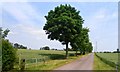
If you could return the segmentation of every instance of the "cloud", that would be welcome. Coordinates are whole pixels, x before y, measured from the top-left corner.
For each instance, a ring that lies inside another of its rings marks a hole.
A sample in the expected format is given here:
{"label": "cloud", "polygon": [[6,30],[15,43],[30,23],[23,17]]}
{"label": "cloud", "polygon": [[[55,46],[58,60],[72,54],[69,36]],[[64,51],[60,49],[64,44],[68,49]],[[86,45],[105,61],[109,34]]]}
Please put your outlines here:
{"label": "cloud", "polygon": [[[10,41],[14,42],[18,42],[19,43],[24,44],[32,48],[37,48],[47,45],[54,48],[64,48],[64,47],[59,41],[53,40],[55,41],[49,41],[51,40],[47,39],[47,36],[43,30],[42,29],[44,23],[45,25],[45,21],[42,14],[37,10],[41,10],[39,9],[37,9],[32,6],[33,5],[25,2],[21,3],[15,2],[17,3],[13,2],[15,3],[4,3],[3,7],[3,11],[4,10],[17,20],[17,22],[16,23],[11,25],[10,22],[6,21],[8,20],[5,21],[9,23],[5,25],[9,25],[8,24],[12,26],[9,26],[9,27],[11,31],[10,35],[9,37]],[[105,39],[101,36],[103,36],[105,35],[107,36],[105,37],[109,36],[107,35],[106,34],[108,34],[108,33],[105,34],[105,32],[107,32],[107,29],[104,29],[106,28],[105,25],[108,26],[106,27],[110,26],[112,20],[114,23],[113,19],[117,19],[117,12],[113,10],[112,12],[109,10],[102,8],[97,11],[93,12],[88,16],[86,17],[84,26],[86,27],[86,26],[90,28],[90,39],[92,40],[93,46],[95,46],[94,42],[99,39],[101,42]],[[109,30],[113,28],[111,26],[110,29],[108,29]],[[107,39],[106,38],[106,43],[107,41]],[[109,38],[111,37],[108,37],[108,39]],[[109,22],[109,26],[108,24]],[[87,12],[86,13],[87,15]]]}
{"label": "cloud", "polygon": [[112,18],[118,18],[118,12],[119,11],[115,12],[112,14]]}
{"label": "cloud", "polygon": [[9,34],[11,35],[15,35],[19,33],[15,32],[10,31]]}
{"label": "cloud", "polygon": [[24,24],[26,23],[29,24],[33,24],[36,22],[32,20],[37,20],[41,22],[42,23],[44,23],[45,22],[42,15],[41,14],[41,13],[36,10],[35,11],[35,7],[34,9],[30,4],[26,2],[24,3],[15,2],[13,3],[3,3],[3,10],[7,11],[8,13],[12,15],[15,19]]}
{"label": "cloud", "polygon": [[85,22],[84,27],[89,27],[90,29],[90,34],[89,32],[90,38],[90,40],[93,42],[94,46],[96,41],[100,42],[104,42],[104,44],[100,43],[102,44],[98,44],[101,45],[100,47],[102,47],[102,45],[103,45],[106,44],[107,46],[106,46],[102,48],[100,49],[104,49],[102,50],[107,49],[105,47],[108,47],[108,50],[109,48],[108,44],[106,43],[108,42],[109,44],[113,43],[108,41],[110,40],[114,37],[115,39],[111,41],[114,41],[115,43],[117,36],[117,27],[116,29],[117,23],[118,14],[117,10],[111,11],[108,9],[103,8],[101,9],[97,10],[99,11],[94,12],[94,14],[92,14],[86,18]]}
{"label": "cloud", "polygon": [[[41,28],[37,27],[37,25],[23,24],[19,24],[15,26],[14,27],[14,32],[11,33],[15,33],[17,31],[18,32],[20,32],[15,34],[28,34],[32,37],[35,37],[37,39],[46,39],[46,37],[45,30],[44,32]],[[19,30],[21,31],[18,31]]]}
{"label": "cloud", "polygon": [[[46,37],[45,33],[42,29],[42,25],[45,24],[45,20],[40,12],[38,11],[32,6],[28,3],[24,2],[26,3],[13,2],[15,3],[3,3],[3,10],[4,10],[8,13],[19,22],[17,23],[13,26],[12,27],[12,24],[10,28],[12,32],[9,34],[20,34],[21,32],[22,31],[22,33],[26,32],[24,33],[29,34],[31,34],[29,35],[34,36],[38,39],[44,38]],[[20,30],[21,30],[20,32],[19,30]],[[9,22],[8,23],[9,25]],[[17,31],[19,32],[16,32]]]}
{"label": "cloud", "polygon": [[34,25],[27,25],[23,24],[25,25],[21,24],[16,27],[22,30],[22,31],[30,34],[38,39],[42,38],[46,38],[46,36],[45,31],[44,31],[40,28]]}
{"label": "cloud", "polygon": [[95,13],[91,15],[87,18],[86,18],[84,26],[88,26],[90,29],[90,30],[94,31],[100,28],[102,27],[100,26],[103,26],[106,22],[106,25],[108,21],[109,22],[114,19],[117,19],[118,13],[117,15],[117,11],[111,12],[109,12],[109,10],[102,8],[104,9],[97,10],[99,11],[93,12]]}

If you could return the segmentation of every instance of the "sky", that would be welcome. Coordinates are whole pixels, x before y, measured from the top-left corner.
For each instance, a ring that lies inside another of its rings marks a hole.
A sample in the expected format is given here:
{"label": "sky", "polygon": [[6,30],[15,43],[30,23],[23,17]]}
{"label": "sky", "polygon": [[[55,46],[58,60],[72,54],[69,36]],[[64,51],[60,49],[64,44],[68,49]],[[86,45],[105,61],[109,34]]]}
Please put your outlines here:
{"label": "sky", "polygon": [[46,21],[45,17],[44,16],[48,14],[49,11],[54,9],[55,7],[60,5],[61,4],[69,4],[73,7],[80,11],[80,14],[84,20],[85,20],[83,25],[84,27],[88,27],[90,30],[89,34],[90,38],[91,43],[92,42],[94,49],[95,52],[96,50],[96,45],[97,47],[97,51],[113,51],[117,49],[118,47],[118,2],[5,2],[1,4],[2,8],[0,7],[2,11],[0,13],[2,16],[2,18],[0,22],[2,22],[0,26],[2,26],[4,30],[5,29],[7,28],[10,29],[10,33],[8,35],[7,40],[8,38],[10,42],[14,43],[18,43],[28,47],[28,48],[35,49],[40,49],[40,47],[47,46],[51,47],[49,48],[54,48],[61,49],[65,48],[65,45],[63,45],[58,41],[54,40],[54,41],[47,39],[47,36],[43,30],[43,26],[45,25]]}

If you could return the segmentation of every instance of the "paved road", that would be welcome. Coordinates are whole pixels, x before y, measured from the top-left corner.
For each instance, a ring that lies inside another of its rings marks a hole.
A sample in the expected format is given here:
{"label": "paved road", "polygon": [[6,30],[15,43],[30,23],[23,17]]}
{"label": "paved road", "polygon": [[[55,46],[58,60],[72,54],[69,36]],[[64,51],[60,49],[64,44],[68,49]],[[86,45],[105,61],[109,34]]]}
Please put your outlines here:
{"label": "paved road", "polygon": [[77,60],[72,62],[72,63],[67,64],[56,69],[54,70],[92,70],[93,68],[94,57],[94,53],[92,53],[88,54],[88,55],[81,58]]}

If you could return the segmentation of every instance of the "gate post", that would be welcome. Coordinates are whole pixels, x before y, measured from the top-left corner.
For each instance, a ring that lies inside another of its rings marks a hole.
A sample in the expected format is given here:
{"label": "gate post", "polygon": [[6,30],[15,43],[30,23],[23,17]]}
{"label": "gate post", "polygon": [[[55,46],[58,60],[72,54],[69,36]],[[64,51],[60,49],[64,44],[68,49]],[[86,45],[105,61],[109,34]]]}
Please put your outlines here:
{"label": "gate post", "polygon": [[20,64],[20,69],[21,71],[25,70],[25,59],[21,59]]}

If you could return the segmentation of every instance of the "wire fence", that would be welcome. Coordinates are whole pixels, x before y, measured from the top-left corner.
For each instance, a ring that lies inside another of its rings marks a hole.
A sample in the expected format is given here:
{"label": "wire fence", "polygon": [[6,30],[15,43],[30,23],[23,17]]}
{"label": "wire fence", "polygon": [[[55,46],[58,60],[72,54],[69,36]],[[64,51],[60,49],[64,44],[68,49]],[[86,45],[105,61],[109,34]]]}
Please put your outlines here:
{"label": "wire fence", "polygon": [[44,63],[49,60],[50,60],[50,58],[46,56],[42,56],[44,57],[36,58],[19,58],[16,63],[14,68],[19,69],[21,68],[22,60],[24,59],[25,60],[24,64],[25,68],[27,68],[31,66],[36,66],[42,63]]}
{"label": "wire fence", "polygon": [[25,59],[25,63],[28,64],[34,63],[43,62],[51,59],[49,57],[45,57],[43,58],[35,58]]}

